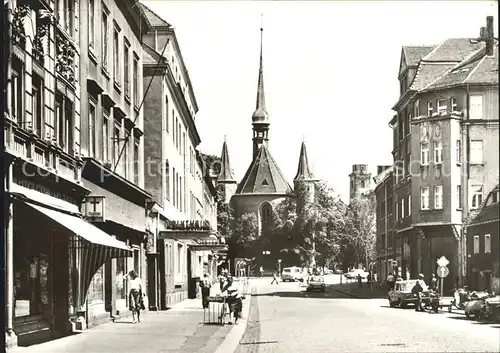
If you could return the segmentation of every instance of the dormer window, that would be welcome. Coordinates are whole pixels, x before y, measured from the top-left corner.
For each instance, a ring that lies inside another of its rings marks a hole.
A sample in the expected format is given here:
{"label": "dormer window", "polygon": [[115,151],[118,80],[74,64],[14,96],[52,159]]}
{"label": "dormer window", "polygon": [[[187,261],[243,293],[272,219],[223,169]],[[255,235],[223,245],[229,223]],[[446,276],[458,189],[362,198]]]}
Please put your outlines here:
{"label": "dormer window", "polygon": [[437,110],[439,115],[446,115],[447,111],[447,100],[443,99],[437,101]]}
{"label": "dormer window", "polygon": [[427,104],[427,116],[430,117],[431,117],[434,111],[433,103],[432,101],[428,101]]}

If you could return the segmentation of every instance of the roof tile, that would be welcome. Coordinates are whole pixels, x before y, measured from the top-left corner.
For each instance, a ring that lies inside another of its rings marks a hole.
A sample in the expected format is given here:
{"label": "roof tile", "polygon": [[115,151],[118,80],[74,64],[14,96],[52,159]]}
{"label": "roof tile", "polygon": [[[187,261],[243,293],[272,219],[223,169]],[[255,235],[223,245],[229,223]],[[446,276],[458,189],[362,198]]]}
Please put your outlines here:
{"label": "roof tile", "polygon": [[141,4],[141,8],[143,9],[146,19],[148,20],[151,27],[171,27],[171,25],[160,17],[153,11],[148,7],[142,3]]}
{"label": "roof tile", "polygon": [[407,67],[408,66],[417,66],[422,58],[437,46],[403,46],[404,57],[405,57]]}

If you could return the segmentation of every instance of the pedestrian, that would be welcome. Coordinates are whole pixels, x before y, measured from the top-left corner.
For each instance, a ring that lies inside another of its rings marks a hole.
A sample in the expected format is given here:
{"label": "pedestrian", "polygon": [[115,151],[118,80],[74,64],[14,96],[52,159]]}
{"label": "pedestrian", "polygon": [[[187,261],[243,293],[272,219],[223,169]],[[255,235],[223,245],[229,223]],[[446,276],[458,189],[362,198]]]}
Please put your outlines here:
{"label": "pedestrian", "polygon": [[223,292],[226,285],[227,276],[223,271],[220,276],[219,274],[219,281],[220,291]]}
{"label": "pedestrian", "polygon": [[[132,314],[133,323],[140,322],[140,311],[145,309],[143,298],[143,290],[142,281],[134,270],[132,270],[124,277],[128,279],[129,285],[129,308]],[[137,316],[137,322],[136,319],[136,314]]]}
{"label": "pedestrian", "polygon": [[242,310],[242,299],[238,287],[238,285],[234,283],[234,280],[232,276],[228,276],[227,281],[227,286],[225,287],[224,294],[222,294],[226,296],[226,301],[229,307],[230,315],[230,319],[229,324],[232,324],[231,318],[231,314],[234,319],[234,323],[237,324],[240,317],[240,314]]}
{"label": "pedestrian", "polygon": [[430,289],[434,291],[437,291],[438,287],[438,280],[435,274],[433,272],[432,277],[430,284]]}
{"label": "pedestrian", "polygon": [[273,279],[271,283],[271,285],[275,283],[278,285],[279,285],[278,278],[278,276],[276,272],[274,272],[273,275]]}
{"label": "pedestrian", "polygon": [[386,280],[388,288],[389,291],[393,290],[395,282],[395,278],[393,274],[391,273],[389,273]]}
{"label": "pedestrian", "polygon": [[212,284],[207,273],[205,273],[203,279],[201,283],[202,301],[202,305],[204,309],[208,307],[209,303],[208,302],[208,297],[210,296],[210,292]]}
{"label": "pedestrian", "polygon": [[260,277],[263,277],[263,274],[264,270],[262,266],[260,266],[259,271]]}

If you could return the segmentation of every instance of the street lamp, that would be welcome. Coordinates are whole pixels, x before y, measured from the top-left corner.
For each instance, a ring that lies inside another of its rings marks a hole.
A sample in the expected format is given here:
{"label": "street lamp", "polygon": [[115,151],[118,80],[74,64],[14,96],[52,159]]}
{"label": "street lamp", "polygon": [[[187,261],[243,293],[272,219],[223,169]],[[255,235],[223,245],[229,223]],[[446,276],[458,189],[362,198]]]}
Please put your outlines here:
{"label": "street lamp", "polygon": [[281,276],[281,265],[282,259],[278,259],[277,262],[278,260],[278,276]]}

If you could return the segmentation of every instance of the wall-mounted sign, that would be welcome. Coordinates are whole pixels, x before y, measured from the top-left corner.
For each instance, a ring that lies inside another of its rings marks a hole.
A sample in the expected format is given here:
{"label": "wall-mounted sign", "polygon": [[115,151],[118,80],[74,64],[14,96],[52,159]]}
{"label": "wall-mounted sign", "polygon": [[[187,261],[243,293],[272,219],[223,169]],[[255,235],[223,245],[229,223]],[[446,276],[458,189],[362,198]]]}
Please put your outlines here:
{"label": "wall-mounted sign", "polygon": [[105,217],[105,196],[87,196],[85,200],[85,217],[89,220],[95,222],[105,222],[106,218]]}
{"label": "wall-mounted sign", "polygon": [[18,185],[31,190],[34,190],[40,193],[45,194],[58,199],[74,204],[78,204],[75,200],[54,189],[52,189],[44,185],[38,184],[26,179],[21,179],[14,176],[13,182]]}
{"label": "wall-mounted sign", "polygon": [[209,221],[205,220],[206,221],[178,221],[172,220],[174,221],[166,221],[166,223],[167,229],[171,230],[194,231],[208,231],[212,230],[212,228]]}

